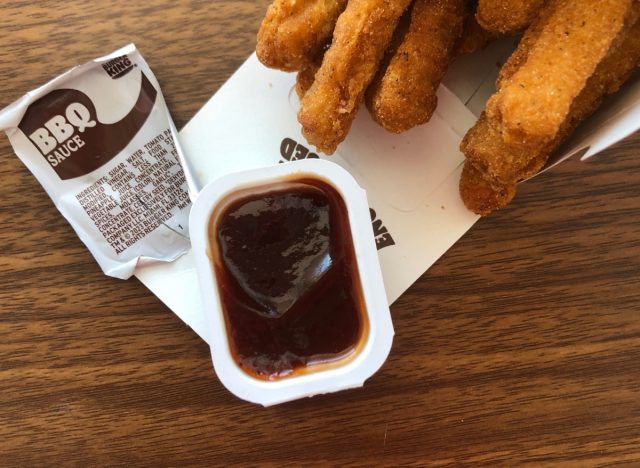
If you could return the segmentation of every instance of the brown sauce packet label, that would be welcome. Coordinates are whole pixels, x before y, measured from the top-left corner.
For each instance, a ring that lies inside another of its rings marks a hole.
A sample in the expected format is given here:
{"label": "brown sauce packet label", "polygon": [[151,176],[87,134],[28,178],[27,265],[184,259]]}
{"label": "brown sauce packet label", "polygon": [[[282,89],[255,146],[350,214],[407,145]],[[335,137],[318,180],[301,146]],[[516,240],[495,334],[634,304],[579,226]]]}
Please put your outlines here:
{"label": "brown sauce packet label", "polygon": [[6,131],[17,155],[41,183],[60,211],[95,257],[105,274],[123,279],[131,276],[139,262],[172,261],[189,250],[188,225],[190,203],[177,134],[155,76],[135,47],[130,45],[109,55],[76,67],[23,97],[0,112],[0,129]]}

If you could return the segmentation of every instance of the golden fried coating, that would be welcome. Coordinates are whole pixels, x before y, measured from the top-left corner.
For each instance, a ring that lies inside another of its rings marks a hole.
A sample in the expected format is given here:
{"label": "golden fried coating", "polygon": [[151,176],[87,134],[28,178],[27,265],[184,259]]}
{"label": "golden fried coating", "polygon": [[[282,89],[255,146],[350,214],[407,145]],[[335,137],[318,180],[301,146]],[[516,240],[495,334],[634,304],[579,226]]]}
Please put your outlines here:
{"label": "golden fried coating", "polygon": [[302,126],[302,132],[308,142],[326,154],[334,153],[338,144],[344,140],[363,100],[365,91],[372,80],[399,20],[411,0],[350,0],[345,10],[339,17],[335,28],[332,45],[326,53],[320,68],[311,87],[302,99],[298,119]]}
{"label": "golden fried coating", "polygon": [[497,209],[504,207],[512,200],[516,193],[516,185],[501,186],[497,188],[491,185],[482,177],[482,173],[475,168],[468,160],[463,168],[459,185],[459,189],[460,195],[466,207],[477,214],[482,215],[487,215]]}
{"label": "golden fried coating", "polygon": [[486,111],[490,124],[501,129],[503,140],[508,143],[528,144],[535,149],[554,139],[570,110],[572,103],[596,68],[608,52],[619,33],[632,24],[635,19],[633,5],[637,0],[557,0],[557,4],[529,52],[526,60],[511,77],[502,81],[501,88],[487,103]]}
{"label": "golden fried coating", "polygon": [[[488,185],[499,191],[537,173],[544,165],[550,156],[570,135],[580,122],[596,111],[605,97],[617,91],[640,64],[640,20],[636,20],[634,25],[620,34],[616,39],[610,51],[597,67],[594,73],[588,80],[584,88],[571,105],[570,111],[553,140],[536,150],[525,145],[509,144],[504,142],[499,131],[490,125],[484,113],[476,124],[465,136],[460,147],[470,163],[477,169]],[[467,182],[466,197],[470,199],[469,188],[472,184]],[[470,208],[474,202],[465,201]],[[640,4],[636,4],[633,8],[640,9]]]}
{"label": "golden fried coating", "polygon": [[535,20],[541,9],[545,4],[545,0],[479,0],[476,15],[476,19],[481,26],[488,31],[499,34],[508,35],[513,35],[524,30]]}
{"label": "golden fried coating", "polygon": [[482,49],[488,45],[488,43],[502,36],[501,34],[488,31],[481,26],[477,21],[475,15],[474,10],[470,10],[466,15],[462,34],[455,47],[454,56],[456,56],[471,54]]}
{"label": "golden fried coating", "polygon": [[499,75],[496,85],[496,89],[500,90],[505,82],[513,76],[513,75],[526,61],[541,32],[548,22],[558,4],[557,0],[550,0],[542,10],[537,18],[525,32],[520,40],[516,49],[507,60],[501,69]]}
{"label": "golden fried coating", "polygon": [[314,82],[315,76],[321,65],[326,51],[330,46],[330,41],[323,46],[323,47],[310,62],[304,65],[299,71],[296,76],[296,85],[295,89],[299,99],[301,100]]}
{"label": "golden fried coating", "polygon": [[274,0],[268,9],[257,36],[256,52],[259,59],[265,66],[286,71],[300,70],[312,60],[332,35],[337,18],[346,7],[347,0]]}
{"label": "golden fried coating", "polygon": [[483,176],[494,185],[512,185],[523,179],[534,175],[544,164],[545,160],[537,158],[539,152],[533,152],[527,145],[507,144],[502,140],[500,132],[488,123],[487,114],[483,113],[474,126],[467,133],[463,139],[460,148],[467,159],[482,172]]}
{"label": "golden fried coating", "polygon": [[386,67],[382,66],[367,93],[367,105],[374,120],[387,130],[394,133],[400,133],[428,121],[435,110],[437,103],[436,92],[453,56],[454,47],[462,32],[464,12],[464,0],[415,0],[411,10],[409,26],[398,47],[393,53]]}
{"label": "golden fried coating", "polygon": [[[570,112],[567,118],[563,123],[554,142],[552,143],[550,153],[558,147],[573,131],[583,120],[595,112],[600,106],[604,98],[618,91],[640,65],[640,19],[636,19],[635,23],[618,37],[609,53],[598,66],[595,72],[589,79],[585,87],[572,104]],[[640,2],[636,2],[634,6],[640,16]]]}
{"label": "golden fried coating", "polygon": [[437,104],[435,93],[452,57],[483,48],[489,40],[527,28],[516,50],[503,66],[496,84],[497,91],[489,100],[485,111],[463,139],[461,149],[467,159],[460,178],[459,192],[466,206],[478,214],[485,215],[508,204],[516,194],[517,183],[532,176],[542,169],[550,157],[584,119],[596,111],[605,97],[617,91],[640,65],[640,0],[629,0],[274,0],[262,25],[258,38],[257,54],[266,66],[297,71],[296,90],[302,102],[298,118],[307,141],[325,154],[331,154],[344,139],[366,94],[367,105],[374,119],[387,130],[398,133],[429,120]]}
{"label": "golden fried coating", "polygon": [[312,63],[312,64],[307,65],[299,70],[296,76],[296,84],[295,88],[299,99],[301,100],[310,88],[312,85],[319,67],[318,65]]}

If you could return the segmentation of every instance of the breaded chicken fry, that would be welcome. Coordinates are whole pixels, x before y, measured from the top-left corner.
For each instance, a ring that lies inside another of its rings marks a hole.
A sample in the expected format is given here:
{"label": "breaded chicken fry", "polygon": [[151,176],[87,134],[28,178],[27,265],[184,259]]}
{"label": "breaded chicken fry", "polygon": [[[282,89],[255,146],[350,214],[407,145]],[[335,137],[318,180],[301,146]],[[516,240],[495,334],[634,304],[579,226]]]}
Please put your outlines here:
{"label": "breaded chicken fry", "polygon": [[310,88],[315,80],[315,76],[320,66],[314,63],[312,63],[299,70],[296,76],[296,85],[295,89],[299,99],[301,100]]}
{"label": "breaded chicken fry", "polygon": [[380,69],[367,93],[367,105],[374,120],[390,132],[399,133],[429,121],[437,105],[436,92],[453,56],[453,49],[462,32],[464,13],[464,0],[415,0],[411,11],[409,27],[386,67]]}
{"label": "breaded chicken fry", "polygon": [[507,205],[514,198],[516,191],[516,185],[504,186],[496,188],[490,184],[482,177],[482,173],[475,168],[468,160],[463,168],[459,185],[459,190],[461,197],[467,208],[480,215],[488,215],[493,211]]}
{"label": "breaded chicken fry", "polygon": [[311,61],[300,69],[296,76],[296,92],[300,101],[310,88],[315,80],[315,76],[321,65],[326,51],[330,46],[330,42],[327,42]]}
{"label": "breaded chicken fry", "polygon": [[490,124],[499,128],[505,142],[524,144],[537,148],[554,139],[569,111],[572,103],[609,50],[618,34],[635,21],[632,4],[637,0],[558,0],[557,6],[538,36],[525,61],[509,79],[503,80],[501,88],[487,103],[486,111]]}
{"label": "breaded chicken fry", "polygon": [[479,0],[476,15],[476,19],[481,26],[488,31],[499,34],[508,35],[513,35],[527,28],[536,18],[539,13],[540,9],[544,6],[545,0]]}
{"label": "breaded chicken fry", "polygon": [[525,145],[507,144],[502,140],[500,132],[490,125],[484,112],[474,126],[467,133],[461,142],[461,150],[469,161],[482,172],[483,176],[495,186],[511,185],[534,174],[544,165],[544,161],[540,162],[536,156],[543,151],[535,152]]}
{"label": "breaded chicken fry", "polygon": [[455,48],[454,56],[467,55],[483,49],[489,42],[502,36],[502,34],[487,31],[477,22],[474,10],[470,10],[466,15],[462,34]]}
{"label": "breaded chicken fry", "polygon": [[259,31],[257,39],[256,52],[259,59],[267,67],[290,71],[300,70],[312,60],[332,35],[337,18],[346,7],[347,0],[275,0],[268,9]]}
{"label": "breaded chicken fry", "polygon": [[[605,97],[617,91],[640,64],[640,19],[633,26],[619,35],[609,53],[599,65],[580,94],[573,102],[569,114],[563,123],[555,139],[536,152],[525,146],[506,144],[495,129],[488,124],[484,113],[475,126],[467,133],[460,148],[468,159],[467,164],[472,164],[487,183],[482,184],[477,181],[477,174],[471,175],[464,172],[460,184],[460,191],[466,206],[480,214],[487,214],[485,207],[498,208],[509,202],[500,194],[515,188],[516,183],[537,173],[544,165],[550,156],[570,135],[583,120],[596,111]],[[473,186],[479,187],[477,193],[473,194]],[[489,193],[488,187],[494,188],[495,194]],[[640,9],[640,5],[636,4],[633,8]],[[499,200],[506,200],[501,206]]]}
{"label": "breaded chicken fry", "polygon": [[543,29],[547,24],[558,4],[558,0],[550,0],[542,10],[537,18],[525,32],[516,49],[507,60],[501,69],[499,75],[496,85],[497,90],[500,90],[505,82],[512,77],[515,72],[525,63],[532,49],[540,35]]}
{"label": "breaded chicken fry", "polygon": [[321,66],[316,74],[313,84],[302,100],[298,118],[302,126],[302,132],[308,142],[324,153],[331,154],[336,150],[338,144],[344,140],[363,100],[365,91],[372,80],[400,17],[411,0],[350,0],[345,10],[338,19],[334,33],[332,45],[326,53]]}

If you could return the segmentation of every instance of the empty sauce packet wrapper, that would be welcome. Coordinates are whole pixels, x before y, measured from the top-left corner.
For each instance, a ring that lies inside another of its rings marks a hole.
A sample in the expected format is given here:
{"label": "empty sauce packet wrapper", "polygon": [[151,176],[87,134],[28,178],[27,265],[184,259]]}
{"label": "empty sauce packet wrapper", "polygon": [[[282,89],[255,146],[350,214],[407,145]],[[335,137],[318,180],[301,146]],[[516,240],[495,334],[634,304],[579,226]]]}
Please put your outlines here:
{"label": "empty sauce packet wrapper", "polygon": [[189,250],[188,218],[191,205],[181,161],[183,157],[175,128],[155,77],[135,46],[131,44],[109,55],[76,67],[24,96],[0,112],[0,128],[6,132],[17,155],[38,180],[95,258],[106,275],[123,279],[130,278],[139,263],[174,260]]}

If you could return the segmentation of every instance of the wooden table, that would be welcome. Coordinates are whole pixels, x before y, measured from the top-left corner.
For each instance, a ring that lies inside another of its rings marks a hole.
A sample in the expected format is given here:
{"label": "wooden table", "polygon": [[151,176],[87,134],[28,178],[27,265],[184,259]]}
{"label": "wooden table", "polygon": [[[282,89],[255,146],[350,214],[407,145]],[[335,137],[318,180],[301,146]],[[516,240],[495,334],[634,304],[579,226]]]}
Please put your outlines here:
{"label": "wooden table", "polygon": [[[481,221],[392,306],[397,336],[388,362],[363,388],[265,409],[237,400],[220,385],[212,371],[208,347],[137,280],[122,281],[106,277],[3,137],[0,144],[0,465],[51,464],[98,465],[113,464],[185,465],[327,462],[354,465],[414,463],[423,465],[521,463],[581,466],[617,462],[640,463],[640,161],[640,135],[635,135],[586,164],[571,161],[525,185],[512,206]],[[10,0],[0,4],[0,48],[1,106],[72,66],[135,41],[157,75],[178,127],[182,127],[254,49],[255,34],[268,1],[113,1],[25,2]]]}

